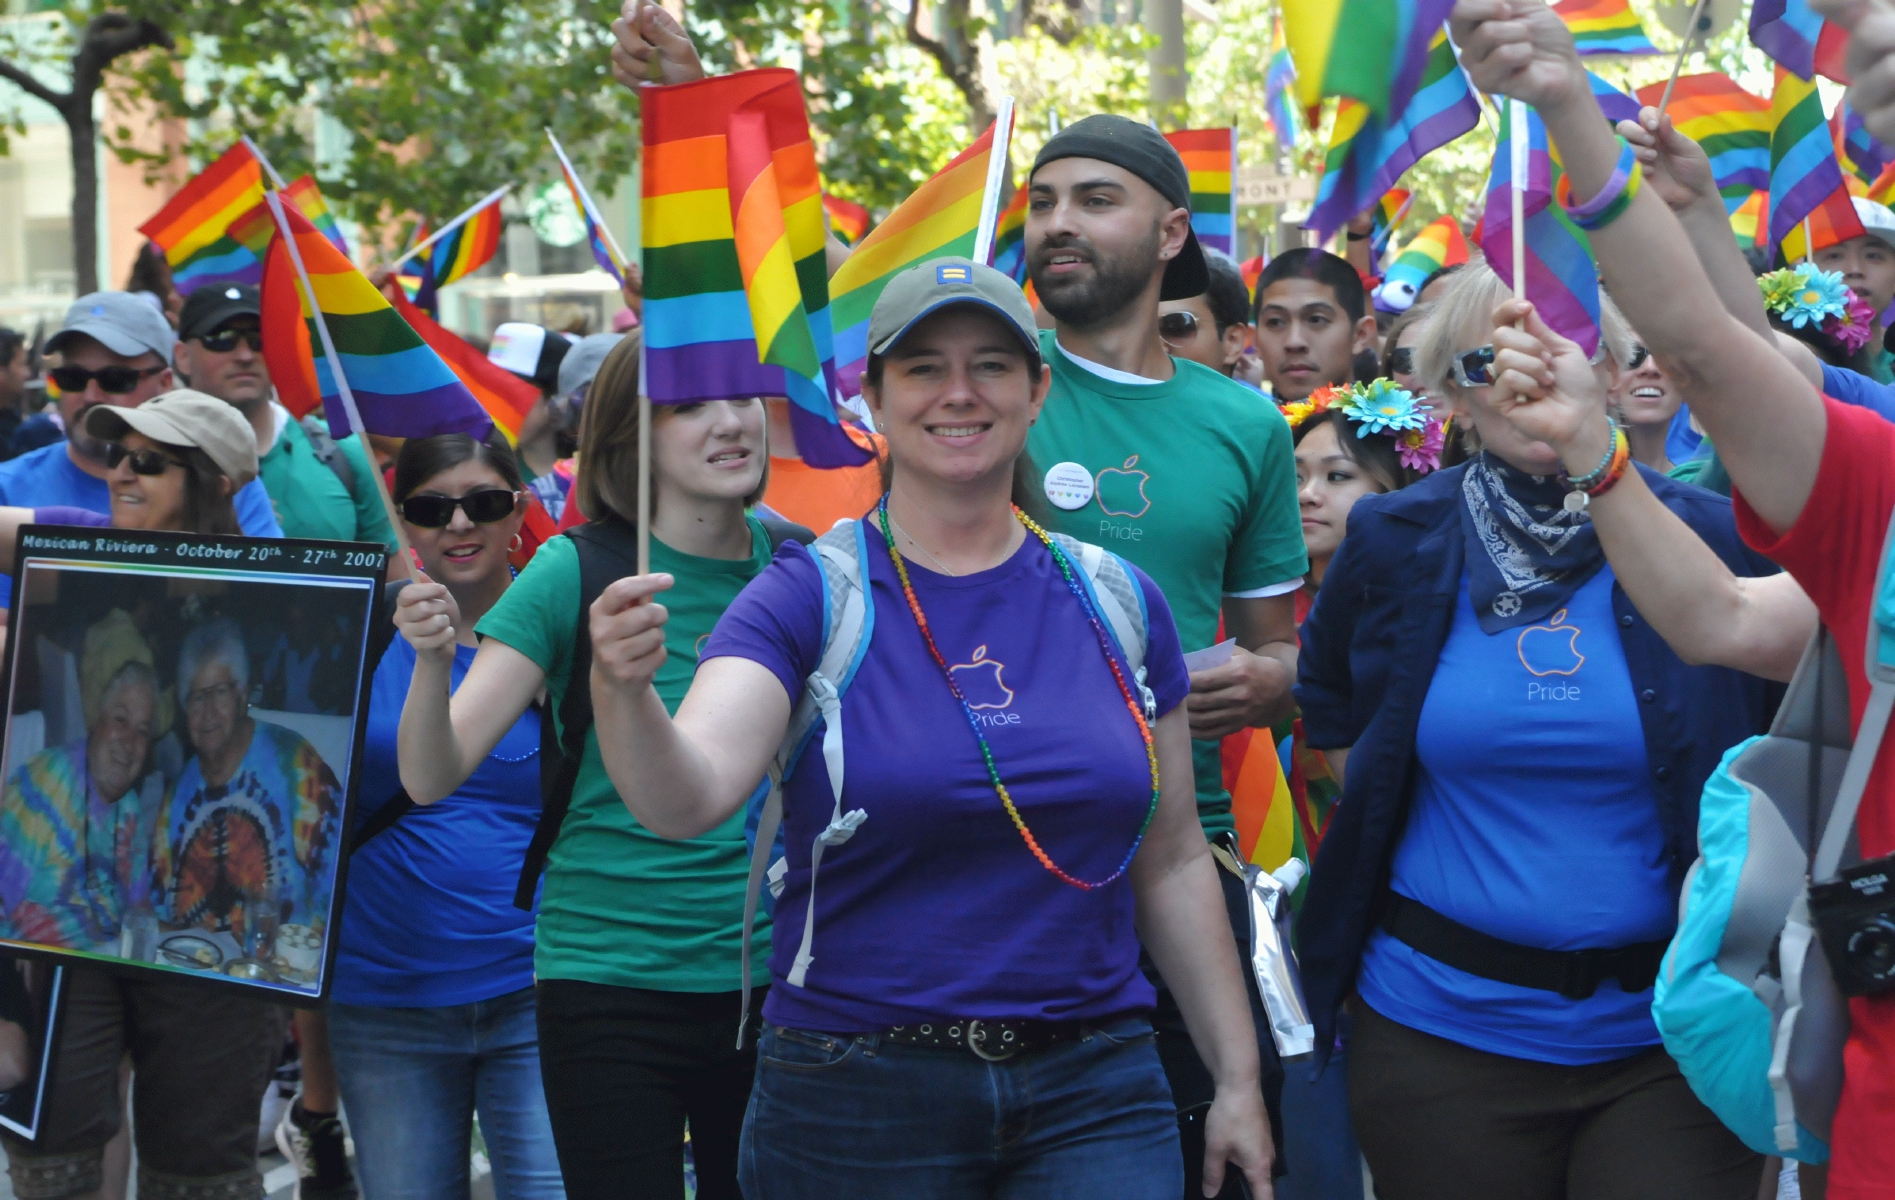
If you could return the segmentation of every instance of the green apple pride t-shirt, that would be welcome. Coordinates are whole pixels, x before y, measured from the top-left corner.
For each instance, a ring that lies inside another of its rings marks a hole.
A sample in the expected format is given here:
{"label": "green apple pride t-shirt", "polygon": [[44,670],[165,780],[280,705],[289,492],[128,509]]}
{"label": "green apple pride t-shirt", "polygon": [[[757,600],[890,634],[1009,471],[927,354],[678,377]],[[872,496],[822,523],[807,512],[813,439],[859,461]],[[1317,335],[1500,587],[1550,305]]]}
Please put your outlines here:
{"label": "green apple pride t-shirt", "polygon": [[[643,827],[629,812],[604,770],[595,730],[590,730],[568,813],[549,855],[536,928],[535,975],[542,979],[555,978],[674,992],[733,992],[740,987],[741,924],[748,863],[743,810],[701,837],[680,841],[663,838]],[[525,654],[546,672],[551,710],[556,714],[568,686],[589,686],[589,678],[572,679],[572,652],[581,588],[578,552],[570,538],[558,537],[545,544],[475,630]],[[709,559],[681,553],[652,538],[651,570],[672,574],[676,585],[658,597],[668,610],[665,661],[654,684],[667,709],[675,713],[694,677],[700,649],[728,605],[771,559],[770,541],[761,524],[751,518],[752,554],[744,560]],[[758,962],[770,954],[769,922],[759,915],[752,948]]]}
{"label": "green apple pride t-shirt", "polygon": [[[1297,502],[1291,433],[1271,400],[1206,367],[1177,358],[1172,379],[1155,382],[1108,379],[1073,362],[1058,345],[1053,331],[1040,332],[1042,352],[1053,373],[1051,392],[1027,442],[1053,528],[1116,552],[1145,571],[1161,588],[1173,612],[1182,645],[1188,652],[1215,644],[1223,597],[1291,590],[1309,570]],[[1208,834],[1233,828],[1229,795],[1222,785],[1218,742],[1196,741],[1194,761],[1200,818]]]}

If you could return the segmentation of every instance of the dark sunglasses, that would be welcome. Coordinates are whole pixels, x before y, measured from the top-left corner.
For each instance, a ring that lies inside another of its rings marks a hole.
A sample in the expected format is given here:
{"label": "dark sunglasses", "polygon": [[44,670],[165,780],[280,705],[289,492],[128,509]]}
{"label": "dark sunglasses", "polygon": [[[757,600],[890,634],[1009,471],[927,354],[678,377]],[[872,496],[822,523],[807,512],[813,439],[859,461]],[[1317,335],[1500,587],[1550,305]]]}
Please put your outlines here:
{"label": "dark sunglasses", "polygon": [[1624,369],[1629,370],[1636,370],[1643,366],[1650,357],[1650,353],[1647,347],[1641,344],[1633,343],[1630,358]]}
{"label": "dark sunglasses", "polygon": [[1489,387],[1494,383],[1493,366],[1495,355],[1494,348],[1490,345],[1458,354],[1450,362],[1450,373],[1455,383],[1462,387]]}
{"label": "dark sunglasses", "polygon": [[108,443],[104,449],[108,468],[115,470],[122,462],[129,460],[133,473],[142,476],[160,476],[173,466],[183,467],[187,465],[155,449],[130,449],[119,443]]}
{"label": "dark sunglasses", "polygon": [[1193,313],[1186,311],[1176,311],[1160,315],[1159,330],[1162,338],[1168,341],[1186,341],[1195,338],[1199,325],[1198,319]]}
{"label": "dark sunglasses", "polygon": [[404,519],[419,528],[438,529],[451,524],[457,508],[464,510],[470,521],[476,524],[494,523],[511,515],[518,506],[522,493],[490,488],[474,491],[460,497],[423,495],[413,496],[401,502],[399,508]]}
{"label": "dark sunglasses", "polygon": [[1413,347],[1399,347],[1389,352],[1386,363],[1386,371],[1391,375],[1413,375],[1415,368]]}
{"label": "dark sunglasses", "polygon": [[137,368],[114,365],[94,371],[75,366],[62,366],[51,369],[48,374],[54,385],[63,393],[81,394],[94,379],[103,393],[114,395],[130,394],[145,379],[166,369],[163,365],[147,368]]}
{"label": "dark sunglasses", "polygon": [[240,329],[226,328],[214,331],[197,339],[206,350],[215,353],[226,353],[234,351],[240,342],[246,344],[254,353],[261,353],[264,346],[260,329]]}

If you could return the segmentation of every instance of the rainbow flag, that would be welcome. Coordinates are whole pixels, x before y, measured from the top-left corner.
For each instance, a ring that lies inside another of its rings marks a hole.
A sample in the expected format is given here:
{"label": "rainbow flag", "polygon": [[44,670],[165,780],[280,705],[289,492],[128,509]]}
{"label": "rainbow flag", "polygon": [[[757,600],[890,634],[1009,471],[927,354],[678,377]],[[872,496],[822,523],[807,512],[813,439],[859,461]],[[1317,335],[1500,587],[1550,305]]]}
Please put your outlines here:
{"label": "rainbow flag", "polygon": [[484,353],[435,321],[396,289],[391,298],[392,307],[463,383],[510,443],[517,444],[519,430],[528,414],[540,400],[539,389],[532,384],[493,364]]}
{"label": "rainbow flag", "polygon": [[[1786,262],[1797,262],[1813,253],[1866,233],[1846,188],[1839,188],[1809,213],[1805,220],[1792,228],[1781,243],[1781,257]],[[1805,247],[1805,228],[1814,249]]]}
{"label": "rainbow flag", "polygon": [[1384,127],[1367,105],[1345,96],[1338,104],[1323,176],[1307,225],[1323,241],[1395,186],[1406,170],[1427,153],[1461,136],[1480,123],[1480,108],[1444,31],[1436,31],[1421,85],[1396,122]]}
{"label": "rainbow flag", "polygon": [[1017,187],[1008,205],[997,216],[993,248],[992,266],[1024,285],[1027,277],[1026,262],[1026,221],[1029,198],[1028,188]]}
{"label": "rainbow flag", "polygon": [[[1855,219],[1814,80],[1800,78],[1779,63],[1772,101],[1771,167],[1769,189],[1769,245],[1783,245],[1795,229],[1799,235],[1802,222],[1835,196],[1850,214],[1845,221],[1833,204],[1824,215],[1824,223],[1838,222],[1836,233],[1853,226],[1853,232],[1841,233],[1842,240],[1863,233],[1859,221]],[[1812,237],[1821,245],[1832,244],[1818,239],[1812,227]]]}
{"label": "rainbow flag", "polygon": [[1589,70],[1588,76],[1594,96],[1608,121],[1615,124],[1622,120],[1637,120],[1641,106],[1637,100],[1621,91]]}
{"label": "rainbow flag", "polygon": [[310,220],[311,224],[345,256],[350,256],[350,249],[335,217],[327,205],[313,176],[305,174],[292,182],[280,192],[281,196],[292,203]]}
{"label": "rainbow flag", "polygon": [[824,191],[822,195],[823,208],[829,218],[830,230],[846,245],[854,246],[867,232],[872,222],[869,210],[860,204],[838,197]]}
{"label": "rainbow flag", "polygon": [[643,227],[645,387],[654,404],[756,396],[788,396],[799,452],[813,466],[858,465],[867,455],[840,427],[829,387],[834,361],[819,182],[797,75],[788,69],[770,68],[643,90]]}
{"label": "rainbow flag", "polygon": [[1307,110],[1325,96],[1345,96],[1366,105],[1370,113],[1383,120],[1406,110],[1429,67],[1432,46],[1452,8],[1452,0],[1285,0],[1282,9],[1286,39],[1293,61],[1297,101]]}
{"label": "rainbow flag", "polygon": [[1873,182],[1895,157],[1895,152],[1887,148],[1869,133],[1862,117],[1844,100],[1830,116],[1830,129],[1839,160],[1854,177],[1865,185]]}
{"label": "rainbow flag", "polygon": [[1228,254],[1234,252],[1234,183],[1237,166],[1237,140],[1235,128],[1176,130],[1162,135],[1178,152],[1189,174],[1191,223],[1201,246]]}
{"label": "rainbow flag", "polygon": [[[246,241],[263,243],[262,319],[265,327],[299,329],[297,337],[266,340],[264,356],[286,408],[311,411],[310,399],[319,399],[334,438],[357,431],[396,437],[420,437],[455,431],[484,435],[492,421],[469,390],[361,272],[292,205],[281,205],[281,227],[267,203],[258,207],[269,223],[259,233],[254,211],[244,218]],[[304,292],[285,234],[293,239],[313,295]],[[325,327],[342,369],[339,379],[325,352]]]}
{"label": "rainbow flag", "polygon": [[1869,184],[1865,193],[1867,198],[1885,205],[1895,205],[1895,163],[1891,163],[1874,181]]}
{"label": "rainbow flag", "polygon": [[1239,264],[1240,275],[1246,287],[1247,293],[1253,307],[1255,305],[1258,283],[1267,263],[1266,258],[1260,254],[1244,261]]}
{"label": "rainbow flag", "polygon": [[847,395],[859,393],[859,377],[867,362],[867,331],[870,314],[886,283],[895,275],[916,264],[945,256],[973,257],[996,136],[1008,136],[992,126],[905,200],[860,244],[830,280],[839,382]]}
{"label": "rainbow flag", "polygon": [[1297,843],[1293,799],[1270,728],[1244,729],[1221,740],[1220,747],[1223,781],[1232,798],[1232,816],[1243,858],[1267,870],[1274,870],[1290,858]]}
{"label": "rainbow flag", "polygon": [[438,290],[470,275],[493,258],[498,249],[503,225],[501,206],[504,189],[460,217],[443,232],[436,241],[407,261],[418,266],[421,284],[411,298],[424,311],[435,311]]}
{"label": "rainbow flag", "polygon": [[583,219],[589,246],[596,263],[622,287],[626,281],[621,255],[612,241],[602,218],[588,191],[578,177],[567,155],[549,127],[546,132],[558,159],[563,176],[577,208]]}
{"label": "rainbow flag", "polygon": [[[1757,189],[1769,189],[1771,172],[1770,146],[1773,123],[1770,103],[1742,89],[1723,73],[1712,72],[1679,78],[1667,110],[1678,130],[1700,143],[1710,160],[1714,178],[1730,210],[1737,208]],[[1639,103],[1656,107],[1663,95],[1663,81],[1636,90]]]}
{"label": "rainbow flag", "polygon": [[1372,258],[1379,257],[1398,226],[1407,214],[1413,202],[1413,193],[1407,189],[1395,188],[1386,193],[1372,210],[1371,249]]}
{"label": "rainbow flag", "polygon": [[1293,98],[1296,75],[1294,64],[1285,37],[1283,21],[1280,12],[1275,19],[1265,78],[1266,114],[1273,128],[1279,150],[1286,150],[1294,145],[1297,128]]}
{"label": "rainbow flag", "polygon": [[176,289],[186,295],[200,286],[230,284],[257,284],[263,269],[255,254],[226,235],[230,224],[262,202],[264,191],[262,165],[246,140],[237,142],[182,187],[154,216],[140,225],[138,230],[164,251]]}
{"label": "rainbow flag", "polygon": [[1849,82],[1843,60],[1847,41],[1847,31],[1826,21],[1810,7],[1807,0],[1754,0],[1749,27],[1751,41],[1777,63],[1806,82],[1818,73],[1841,84]]}
{"label": "rainbow flag", "polygon": [[1399,312],[1411,307],[1427,279],[1441,268],[1465,263],[1470,255],[1470,248],[1457,220],[1450,216],[1443,216],[1427,225],[1405,244],[1385,273],[1383,282],[1376,292],[1376,304],[1385,310]]}
{"label": "rainbow flag", "polygon": [[1572,33],[1580,55],[1638,55],[1659,53],[1658,49],[1649,39],[1626,0],[1562,0],[1553,7]]}
{"label": "rainbow flag", "polygon": [[1524,205],[1526,268],[1526,294],[1548,325],[1593,354],[1599,345],[1600,297],[1596,267],[1585,235],[1553,199],[1563,172],[1553,157],[1545,127],[1535,110],[1508,100],[1501,105],[1502,115],[1482,224],[1481,247],[1490,266],[1506,282],[1514,278],[1511,197],[1513,182],[1511,139],[1516,136],[1515,116],[1525,118],[1517,136],[1525,138],[1527,153]]}
{"label": "rainbow flag", "polygon": [[1733,232],[1741,247],[1762,246],[1765,241],[1764,235],[1767,231],[1768,192],[1761,189],[1755,191],[1729,215]]}

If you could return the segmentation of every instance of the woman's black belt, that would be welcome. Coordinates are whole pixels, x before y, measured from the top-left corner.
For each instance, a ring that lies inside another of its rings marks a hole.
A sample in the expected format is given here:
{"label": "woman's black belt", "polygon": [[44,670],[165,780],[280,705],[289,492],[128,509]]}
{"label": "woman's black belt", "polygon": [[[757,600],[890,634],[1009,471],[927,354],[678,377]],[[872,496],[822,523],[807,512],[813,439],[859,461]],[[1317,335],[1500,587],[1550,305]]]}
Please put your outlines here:
{"label": "woman's black belt", "polygon": [[1604,979],[1616,977],[1625,993],[1638,993],[1653,987],[1668,940],[1639,943],[1615,948],[1554,951],[1511,943],[1466,926],[1421,903],[1392,891],[1386,892],[1381,927],[1393,937],[1430,958],[1470,974],[1511,985],[1555,992],[1573,1001],[1589,998]]}
{"label": "woman's black belt", "polygon": [[1059,1042],[1079,1040],[1086,1032],[1089,1023],[1081,1021],[948,1019],[890,1028],[881,1033],[882,1040],[902,1044],[966,1050],[987,1061],[1003,1061],[1024,1053],[1031,1053]]}

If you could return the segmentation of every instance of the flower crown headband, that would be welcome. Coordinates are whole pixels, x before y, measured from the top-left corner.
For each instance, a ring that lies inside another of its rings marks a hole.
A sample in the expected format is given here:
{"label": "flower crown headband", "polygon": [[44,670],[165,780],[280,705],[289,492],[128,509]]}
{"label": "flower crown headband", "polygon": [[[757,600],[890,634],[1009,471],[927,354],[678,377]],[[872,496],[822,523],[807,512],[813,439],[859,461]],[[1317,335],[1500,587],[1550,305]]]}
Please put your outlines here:
{"label": "flower crown headband", "polygon": [[1394,439],[1401,465],[1422,475],[1438,470],[1446,439],[1446,424],[1421,407],[1412,393],[1383,378],[1364,384],[1322,387],[1311,393],[1307,400],[1278,406],[1292,430],[1334,408],[1355,425],[1358,439],[1380,434]]}
{"label": "flower crown headband", "polygon": [[1779,269],[1760,276],[1757,282],[1767,310],[1792,328],[1810,328],[1839,344],[1849,354],[1855,353],[1870,341],[1875,312],[1844,283],[1842,273],[1823,271],[1806,262],[1797,266]]}

